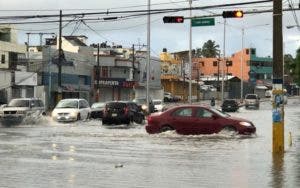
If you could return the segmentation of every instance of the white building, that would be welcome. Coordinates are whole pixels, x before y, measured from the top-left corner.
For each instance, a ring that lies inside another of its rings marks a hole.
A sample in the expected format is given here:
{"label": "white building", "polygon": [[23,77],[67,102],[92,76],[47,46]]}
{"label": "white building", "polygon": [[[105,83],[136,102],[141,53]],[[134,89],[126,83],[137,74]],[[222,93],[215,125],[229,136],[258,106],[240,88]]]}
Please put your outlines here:
{"label": "white building", "polygon": [[13,26],[9,25],[0,25],[0,86],[0,103],[5,103],[9,102],[12,98],[25,97],[35,97],[35,87],[37,84],[37,77],[36,73],[32,72],[27,72],[26,67],[26,62],[24,61],[26,58],[26,46],[24,45],[17,44],[17,33]]}

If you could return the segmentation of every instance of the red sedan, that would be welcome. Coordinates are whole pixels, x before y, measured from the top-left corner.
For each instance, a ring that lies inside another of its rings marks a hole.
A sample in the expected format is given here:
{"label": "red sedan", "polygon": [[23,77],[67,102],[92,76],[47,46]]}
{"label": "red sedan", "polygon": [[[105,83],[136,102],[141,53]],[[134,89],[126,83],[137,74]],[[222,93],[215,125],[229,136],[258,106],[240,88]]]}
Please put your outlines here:
{"label": "red sedan", "polygon": [[155,113],[148,116],[148,123],[145,128],[149,134],[159,133],[170,130],[176,130],[177,133],[182,134],[210,134],[217,133],[223,130],[234,131],[240,134],[251,134],[256,132],[256,129],[252,122],[241,118],[237,118],[221,112],[213,108],[207,106],[197,105],[185,105],[181,106],[178,106],[171,108],[166,111],[159,113]]}

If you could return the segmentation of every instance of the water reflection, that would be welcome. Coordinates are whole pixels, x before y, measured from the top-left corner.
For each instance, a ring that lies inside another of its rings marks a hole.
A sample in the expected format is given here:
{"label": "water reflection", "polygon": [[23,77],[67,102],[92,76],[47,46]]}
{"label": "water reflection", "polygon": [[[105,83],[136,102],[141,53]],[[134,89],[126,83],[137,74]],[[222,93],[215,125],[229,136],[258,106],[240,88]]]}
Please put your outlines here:
{"label": "water reflection", "polygon": [[271,187],[276,188],[280,188],[284,187],[285,178],[284,161],[284,153],[282,152],[278,152],[280,153],[274,153],[272,157],[272,167],[271,172],[272,176]]}

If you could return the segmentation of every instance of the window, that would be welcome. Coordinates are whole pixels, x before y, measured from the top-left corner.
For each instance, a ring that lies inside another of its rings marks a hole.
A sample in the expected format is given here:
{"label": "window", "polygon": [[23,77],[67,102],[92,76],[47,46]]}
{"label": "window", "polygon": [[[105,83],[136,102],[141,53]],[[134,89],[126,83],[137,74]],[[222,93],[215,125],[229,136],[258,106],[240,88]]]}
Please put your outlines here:
{"label": "window", "polygon": [[246,53],[248,56],[249,52],[249,49],[246,49]]}
{"label": "window", "polygon": [[5,55],[3,53],[1,56],[1,64],[5,64]]}
{"label": "window", "polygon": [[213,61],[213,66],[218,66],[218,62],[217,61]]}
{"label": "window", "polygon": [[181,108],[177,110],[172,114],[175,116],[191,117],[192,115],[192,108]]}
{"label": "window", "polygon": [[79,103],[79,108],[88,108],[89,105],[88,105],[87,101],[83,100],[80,100]]}
{"label": "window", "polygon": [[255,49],[251,49],[251,55],[255,55],[256,54],[256,50]]}
{"label": "window", "polygon": [[108,67],[102,67],[101,72],[101,73],[100,77],[104,77],[105,78],[109,77]]}
{"label": "window", "polygon": [[213,113],[207,110],[202,108],[198,108],[196,113],[196,117],[203,118],[209,118],[213,116]]}
{"label": "window", "polygon": [[226,66],[232,66],[233,62],[231,61],[226,61]]}

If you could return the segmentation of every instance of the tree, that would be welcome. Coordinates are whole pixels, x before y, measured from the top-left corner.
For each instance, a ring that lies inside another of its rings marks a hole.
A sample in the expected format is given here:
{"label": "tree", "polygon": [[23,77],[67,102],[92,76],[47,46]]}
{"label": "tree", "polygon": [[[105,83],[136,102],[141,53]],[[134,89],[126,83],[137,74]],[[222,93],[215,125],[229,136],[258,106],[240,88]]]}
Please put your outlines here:
{"label": "tree", "polygon": [[297,82],[299,86],[300,84],[300,48],[298,48],[298,50],[296,52],[295,65],[296,63],[295,68],[295,79]]}
{"label": "tree", "polygon": [[291,54],[285,54],[284,57],[284,74],[288,75],[293,76],[294,73],[295,75],[295,71],[296,65],[295,60],[292,56]]}
{"label": "tree", "polygon": [[203,44],[201,51],[201,55],[202,57],[211,58],[217,57],[219,53],[219,46],[215,41],[209,40]]}

